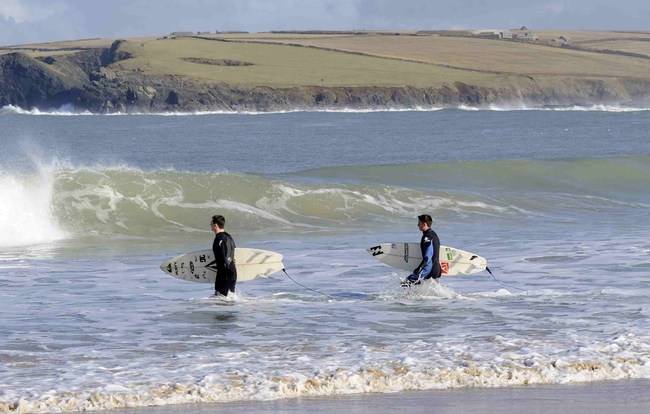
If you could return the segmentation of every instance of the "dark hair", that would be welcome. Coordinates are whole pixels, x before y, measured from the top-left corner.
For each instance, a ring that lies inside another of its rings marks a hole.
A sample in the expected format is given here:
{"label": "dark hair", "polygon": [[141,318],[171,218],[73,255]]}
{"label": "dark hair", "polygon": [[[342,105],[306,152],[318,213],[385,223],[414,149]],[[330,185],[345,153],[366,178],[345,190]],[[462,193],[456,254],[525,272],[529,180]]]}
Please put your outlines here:
{"label": "dark hair", "polygon": [[418,216],[418,220],[423,223],[427,224],[428,227],[431,227],[432,221],[433,221],[431,216],[427,214],[423,214]]}
{"label": "dark hair", "polygon": [[212,224],[216,224],[220,229],[224,229],[225,227],[226,220],[225,220],[224,216],[220,215],[214,215],[212,218]]}

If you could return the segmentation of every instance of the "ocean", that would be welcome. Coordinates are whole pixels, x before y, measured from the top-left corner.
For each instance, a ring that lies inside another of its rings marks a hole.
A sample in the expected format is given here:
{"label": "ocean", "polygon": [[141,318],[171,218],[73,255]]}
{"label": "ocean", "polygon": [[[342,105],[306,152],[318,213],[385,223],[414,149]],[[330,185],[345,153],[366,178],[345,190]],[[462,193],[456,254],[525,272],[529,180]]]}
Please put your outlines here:
{"label": "ocean", "polygon": [[[650,379],[650,109],[596,106],[563,108],[469,108],[405,111],[165,114],[109,116],[76,114],[68,108],[47,112],[0,108],[0,412],[50,412],[283,399],[298,397],[548,384],[555,387],[606,380]],[[223,213],[237,245],[280,252],[290,277],[316,291],[303,289],[281,273],[237,285],[236,296],[216,300],[211,285],[181,281],[162,273],[158,266],[171,256],[211,247],[210,216]],[[484,256],[497,281],[486,273],[440,279],[442,283],[405,291],[399,281],[407,274],[374,260],[364,249],[384,242],[418,242],[417,214],[430,213],[441,243]]]}

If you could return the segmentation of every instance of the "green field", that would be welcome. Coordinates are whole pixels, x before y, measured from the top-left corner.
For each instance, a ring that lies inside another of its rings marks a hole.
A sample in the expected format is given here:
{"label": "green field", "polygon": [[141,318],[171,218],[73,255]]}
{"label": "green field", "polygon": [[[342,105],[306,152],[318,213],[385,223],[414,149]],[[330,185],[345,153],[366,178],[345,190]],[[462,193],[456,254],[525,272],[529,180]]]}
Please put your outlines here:
{"label": "green field", "polygon": [[[360,86],[390,86],[437,87],[457,82],[480,86],[512,86],[525,77],[544,83],[563,78],[597,78],[650,79],[650,58],[595,53],[599,48],[650,55],[650,42],[640,40],[650,39],[650,34],[637,32],[559,31],[538,31],[539,41],[531,44],[511,41],[442,36],[414,36],[415,32],[400,32],[400,36],[369,32],[360,35],[340,34],[261,33],[257,34],[225,34],[178,38],[148,37],[130,39],[119,48],[132,54],[132,58],[113,63],[108,69],[118,76],[136,73],[147,75],[169,75],[206,83],[220,83],[238,87],[252,87],[265,86],[277,88],[305,86],[351,87]],[[75,53],[70,48],[92,49],[109,47],[115,39],[89,39],[0,48],[0,55],[19,50],[35,57]],[[573,44],[582,48],[593,48],[595,52],[548,46],[551,40],[563,35],[570,37]],[[249,65],[234,66],[238,62]]]}
{"label": "green field", "polygon": [[646,60],[586,52],[535,44],[457,37],[429,36],[348,36],[350,37],[280,40],[275,41],[309,46],[368,54],[399,59],[406,59],[466,69],[515,74],[540,75],[556,75],[594,77],[629,77],[648,78],[650,74],[650,60]]}
{"label": "green field", "polygon": [[[456,80],[466,82],[486,82],[496,76],[470,71],[464,71],[432,65],[300,47],[268,44],[225,42],[187,38],[179,38],[124,45],[124,49],[133,54],[134,58],[119,62],[116,66],[123,70],[130,71],[136,70],[148,74],[160,75],[169,74],[238,86],[246,85],[280,87],[315,85],[326,86],[439,86],[447,82]],[[230,67],[193,63],[182,58],[225,59],[249,63],[253,65]]]}

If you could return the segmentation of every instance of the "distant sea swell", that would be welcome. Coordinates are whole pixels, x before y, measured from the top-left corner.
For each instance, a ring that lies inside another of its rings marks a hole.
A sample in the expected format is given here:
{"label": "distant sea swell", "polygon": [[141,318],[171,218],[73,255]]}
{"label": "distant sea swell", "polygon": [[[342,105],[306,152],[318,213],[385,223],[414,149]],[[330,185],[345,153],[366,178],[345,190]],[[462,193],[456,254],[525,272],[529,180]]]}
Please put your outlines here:
{"label": "distant sea swell", "polygon": [[[146,112],[113,113],[107,115],[114,116],[136,115],[145,116],[190,116],[235,114],[244,115],[255,115],[302,112],[354,113],[387,112],[428,112],[444,110],[483,111],[565,111],[622,113],[650,111],[650,106],[605,104],[558,106],[532,106],[521,103],[499,105],[493,104],[482,106],[472,106],[464,105],[443,107],[383,108],[369,108],[365,109],[353,108],[319,108],[271,111],[240,110],[234,111],[222,110]],[[29,110],[10,105],[0,108],[0,115],[64,116],[102,116],[88,111],[77,111],[74,105],[70,104],[57,108],[53,108],[46,110],[33,109]]]}

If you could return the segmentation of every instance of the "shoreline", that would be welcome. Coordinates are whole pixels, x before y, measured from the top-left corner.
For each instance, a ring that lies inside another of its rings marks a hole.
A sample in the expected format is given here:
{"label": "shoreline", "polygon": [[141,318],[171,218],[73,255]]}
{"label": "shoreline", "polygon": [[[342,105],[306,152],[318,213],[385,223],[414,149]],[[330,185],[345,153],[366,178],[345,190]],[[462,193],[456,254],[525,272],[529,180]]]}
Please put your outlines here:
{"label": "shoreline", "polygon": [[522,387],[478,388],[426,391],[410,391],[395,393],[379,393],[285,399],[268,401],[256,401],[196,404],[139,408],[129,409],[130,414],[178,414],[182,413],[203,414],[217,412],[225,414],[247,412],[272,413],[318,413],[346,412],[351,414],[373,412],[401,414],[405,412],[416,413],[459,414],[502,414],[506,412],[537,414],[557,413],[578,414],[610,413],[643,414],[650,412],[650,395],[646,392],[650,386],[650,380],[637,379],[560,385],[538,385]]}
{"label": "shoreline", "polygon": [[181,109],[166,111],[117,111],[105,113],[95,112],[78,108],[73,104],[65,104],[59,107],[25,109],[12,105],[0,106],[0,115],[70,116],[194,116],[217,115],[267,115],[313,113],[355,114],[391,113],[433,112],[448,111],[489,112],[545,111],[558,112],[592,112],[615,113],[641,112],[650,111],[650,102],[644,102],[639,105],[632,103],[621,104],[617,103],[556,105],[540,106],[528,106],[520,102],[506,105],[492,104],[485,106],[470,106],[466,105],[404,108],[384,107],[355,108],[341,107],[325,108],[321,107],[272,110],[230,110],[218,109],[214,110],[204,109],[191,110],[185,111]]}

